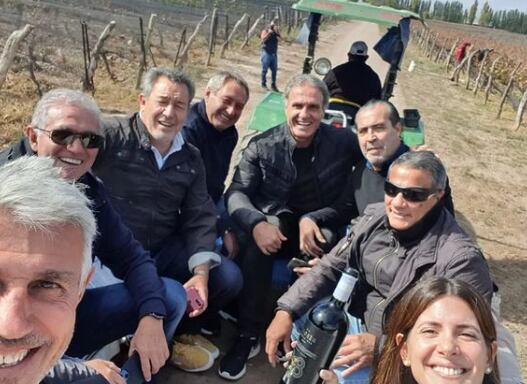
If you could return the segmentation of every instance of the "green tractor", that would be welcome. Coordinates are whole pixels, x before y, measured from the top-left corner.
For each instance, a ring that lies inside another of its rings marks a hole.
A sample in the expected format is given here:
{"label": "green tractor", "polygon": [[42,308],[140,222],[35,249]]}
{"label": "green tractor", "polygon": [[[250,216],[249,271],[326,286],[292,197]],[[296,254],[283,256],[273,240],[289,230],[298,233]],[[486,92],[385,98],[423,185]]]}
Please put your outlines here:
{"label": "green tractor", "polygon": [[[382,91],[382,98],[387,101],[392,97],[398,70],[403,57],[406,44],[408,39],[409,25],[411,19],[421,20],[419,15],[405,10],[399,10],[384,6],[376,6],[364,3],[357,3],[346,0],[300,0],[294,4],[293,8],[300,11],[309,12],[309,32],[307,53],[303,65],[303,73],[308,74],[313,70],[320,75],[324,75],[332,68],[329,60],[325,58],[319,58],[315,60],[315,50],[322,15],[369,22],[388,27],[389,29],[374,48],[390,66],[385,78]],[[275,92],[267,92],[254,110],[250,119],[248,128],[257,131],[265,131],[286,121],[283,94]],[[402,139],[408,146],[415,146],[424,144],[424,127],[417,109],[405,109],[403,113],[403,128]],[[349,127],[348,117],[341,111],[327,110],[324,121],[335,126]]]}

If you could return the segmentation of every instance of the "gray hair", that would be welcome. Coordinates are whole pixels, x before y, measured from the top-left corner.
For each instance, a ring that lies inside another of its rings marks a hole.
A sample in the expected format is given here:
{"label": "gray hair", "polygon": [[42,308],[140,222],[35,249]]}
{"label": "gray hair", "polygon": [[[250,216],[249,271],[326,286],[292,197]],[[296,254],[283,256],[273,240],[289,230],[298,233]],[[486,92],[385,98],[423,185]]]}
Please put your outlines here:
{"label": "gray hair", "polygon": [[244,78],[238,73],[234,71],[228,71],[224,70],[218,72],[211,77],[208,82],[207,88],[213,91],[213,92],[217,92],[224,86],[226,82],[230,81],[234,81],[241,87],[245,90],[247,97],[247,101],[249,98],[249,88],[248,84]]}
{"label": "gray hair", "polygon": [[193,82],[185,73],[178,69],[165,68],[157,67],[152,67],[147,71],[143,77],[142,84],[142,92],[145,97],[148,97],[151,93],[154,86],[159,77],[166,77],[172,82],[176,84],[182,84],[186,86],[189,94],[189,103],[192,101],[195,95],[195,87]]}
{"label": "gray hair", "polygon": [[71,224],[81,229],[83,236],[83,261],[81,275],[81,284],[90,270],[92,263],[92,244],[97,232],[95,217],[91,210],[91,203],[82,190],[82,185],[75,184],[61,177],[59,168],[54,166],[52,159],[46,157],[30,156],[24,156],[0,167],[0,207],[9,213],[14,223],[21,225],[29,230],[43,232],[51,236],[56,235],[55,231],[57,226]]}
{"label": "gray hair", "polygon": [[[102,129],[102,124],[101,111],[92,97],[81,92],[81,91],[63,88],[59,88],[47,92],[38,102],[33,113],[31,122],[31,126],[36,128],[45,129],[48,121],[49,110],[53,108],[59,108],[65,106],[73,106],[88,112],[94,117],[98,124],[96,128],[99,133]],[[37,134],[41,133],[37,130]]]}
{"label": "gray hair", "polygon": [[323,81],[316,77],[312,75],[306,74],[300,74],[292,77],[287,83],[284,90],[284,97],[287,103],[290,93],[292,89],[299,86],[308,85],[318,89],[322,95],[323,99],[323,109],[326,109],[329,101],[329,93],[328,89],[326,85]]}
{"label": "gray hair", "polygon": [[445,167],[436,155],[430,151],[409,151],[398,157],[390,166],[389,171],[394,167],[398,166],[425,171],[431,175],[432,179],[432,188],[436,190],[443,190],[446,188],[447,176]]}
{"label": "gray hair", "polygon": [[389,115],[388,117],[390,121],[393,126],[401,122],[400,116],[397,110],[391,102],[383,100],[373,99],[366,103],[357,111],[357,115],[364,111],[375,108],[375,107],[380,105],[385,107],[388,111]]}

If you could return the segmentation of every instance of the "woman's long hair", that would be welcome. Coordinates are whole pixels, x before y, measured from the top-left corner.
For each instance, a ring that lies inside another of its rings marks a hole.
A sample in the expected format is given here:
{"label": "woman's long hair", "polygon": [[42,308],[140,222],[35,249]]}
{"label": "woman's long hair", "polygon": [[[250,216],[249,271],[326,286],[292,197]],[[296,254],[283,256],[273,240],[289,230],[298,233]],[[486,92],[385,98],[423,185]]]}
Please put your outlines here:
{"label": "woman's long hair", "polygon": [[[442,296],[456,296],[465,302],[473,312],[481,329],[488,352],[491,357],[491,344],[497,340],[497,335],[490,307],[486,300],[468,284],[459,280],[436,277],[420,282],[407,292],[395,306],[389,317],[387,328],[387,336],[373,374],[372,384],[415,384],[416,382],[412,375],[410,368],[403,365],[400,353],[401,348],[420,315],[435,301]],[[483,384],[500,384],[497,362],[495,358],[492,372],[484,376]],[[397,345],[396,336],[400,333],[404,335],[403,341]]]}

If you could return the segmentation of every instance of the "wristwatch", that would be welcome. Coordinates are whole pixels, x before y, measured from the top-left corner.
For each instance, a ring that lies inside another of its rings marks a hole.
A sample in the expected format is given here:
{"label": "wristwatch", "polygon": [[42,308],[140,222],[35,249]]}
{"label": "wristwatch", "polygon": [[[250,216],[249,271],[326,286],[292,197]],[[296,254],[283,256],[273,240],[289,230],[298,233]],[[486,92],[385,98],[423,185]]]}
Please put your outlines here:
{"label": "wristwatch", "polygon": [[153,312],[149,313],[148,313],[144,316],[149,316],[154,318],[158,320],[164,320],[165,316],[166,315],[163,315]]}

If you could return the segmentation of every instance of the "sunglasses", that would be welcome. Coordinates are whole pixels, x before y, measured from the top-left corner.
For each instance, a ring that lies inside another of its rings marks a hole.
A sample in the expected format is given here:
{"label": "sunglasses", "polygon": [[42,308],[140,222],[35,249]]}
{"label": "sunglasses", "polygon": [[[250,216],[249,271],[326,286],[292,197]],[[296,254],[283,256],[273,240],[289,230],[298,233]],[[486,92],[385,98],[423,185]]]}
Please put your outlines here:
{"label": "sunglasses", "polygon": [[436,192],[436,189],[421,188],[417,187],[403,188],[397,186],[393,184],[388,181],[385,181],[384,186],[384,193],[390,197],[396,197],[400,193],[402,193],[404,199],[409,202],[422,202],[427,200],[432,194]]}
{"label": "sunglasses", "polygon": [[99,148],[103,145],[104,141],[104,137],[100,135],[91,132],[77,133],[68,128],[63,128],[57,129],[52,131],[34,127],[34,129],[41,131],[46,133],[51,140],[56,144],[61,145],[69,145],[73,143],[76,139],[79,139],[83,147],[91,149],[95,148]]}

